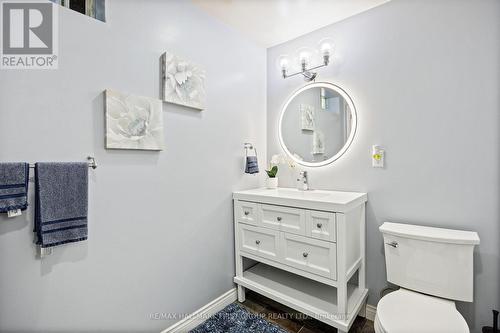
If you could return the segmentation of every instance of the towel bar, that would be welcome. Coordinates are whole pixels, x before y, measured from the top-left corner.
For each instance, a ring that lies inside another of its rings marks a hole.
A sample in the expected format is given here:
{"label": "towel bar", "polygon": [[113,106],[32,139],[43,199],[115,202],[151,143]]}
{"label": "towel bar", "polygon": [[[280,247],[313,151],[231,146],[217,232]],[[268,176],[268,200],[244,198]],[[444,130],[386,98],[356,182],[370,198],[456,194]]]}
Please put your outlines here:
{"label": "towel bar", "polygon": [[[88,167],[94,169],[98,168],[97,167],[97,163],[95,157],[89,156],[87,157],[88,161]],[[30,163],[29,166],[31,169],[35,168],[35,164],[34,163]]]}

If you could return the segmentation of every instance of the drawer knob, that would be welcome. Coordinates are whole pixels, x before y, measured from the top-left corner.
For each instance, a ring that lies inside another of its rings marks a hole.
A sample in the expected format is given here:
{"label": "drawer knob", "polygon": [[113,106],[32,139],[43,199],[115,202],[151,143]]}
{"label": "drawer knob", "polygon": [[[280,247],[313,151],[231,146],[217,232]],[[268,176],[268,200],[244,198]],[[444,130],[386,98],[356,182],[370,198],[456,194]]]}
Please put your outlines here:
{"label": "drawer knob", "polygon": [[282,219],[283,218],[278,216],[277,219],[277,221],[281,221]]}
{"label": "drawer knob", "polygon": [[244,211],[244,215],[247,216],[251,213],[248,211]]}
{"label": "drawer knob", "polygon": [[304,258],[307,258],[308,257],[308,253],[306,252],[304,252],[303,255]]}
{"label": "drawer knob", "polygon": [[255,242],[258,246],[260,244],[260,240],[256,240]]}
{"label": "drawer knob", "polygon": [[322,223],[317,223],[317,228],[320,228],[318,229],[322,228]]}

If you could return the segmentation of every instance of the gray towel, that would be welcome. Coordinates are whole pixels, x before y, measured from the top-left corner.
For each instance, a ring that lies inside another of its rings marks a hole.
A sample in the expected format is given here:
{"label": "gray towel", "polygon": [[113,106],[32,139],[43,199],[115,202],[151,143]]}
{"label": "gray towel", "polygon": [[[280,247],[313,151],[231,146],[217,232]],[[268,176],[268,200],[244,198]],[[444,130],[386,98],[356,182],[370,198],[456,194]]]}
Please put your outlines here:
{"label": "gray towel", "polygon": [[25,210],[28,205],[27,198],[29,178],[29,163],[0,163],[0,213],[6,213],[10,211],[21,210]]}
{"label": "gray towel", "polygon": [[257,156],[247,156],[246,158],[246,162],[245,173],[252,174],[259,173],[259,169],[258,165]]}
{"label": "gray towel", "polygon": [[43,248],[74,242],[82,241],[87,239],[88,184],[88,163],[36,163],[35,172],[36,181],[35,196],[35,230],[37,237],[37,243]]}

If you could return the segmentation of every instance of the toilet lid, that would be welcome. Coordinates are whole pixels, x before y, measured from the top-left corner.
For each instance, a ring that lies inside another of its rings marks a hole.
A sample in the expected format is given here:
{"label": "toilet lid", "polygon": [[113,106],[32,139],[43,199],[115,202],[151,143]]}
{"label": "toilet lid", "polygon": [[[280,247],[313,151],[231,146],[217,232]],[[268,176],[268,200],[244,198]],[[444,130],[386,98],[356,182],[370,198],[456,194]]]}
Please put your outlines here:
{"label": "toilet lid", "polygon": [[387,333],[469,333],[469,329],[465,320],[462,316],[456,309],[454,302],[447,300],[403,289],[400,289],[383,297],[379,302],[377,306],[376,318],[378,330]]}

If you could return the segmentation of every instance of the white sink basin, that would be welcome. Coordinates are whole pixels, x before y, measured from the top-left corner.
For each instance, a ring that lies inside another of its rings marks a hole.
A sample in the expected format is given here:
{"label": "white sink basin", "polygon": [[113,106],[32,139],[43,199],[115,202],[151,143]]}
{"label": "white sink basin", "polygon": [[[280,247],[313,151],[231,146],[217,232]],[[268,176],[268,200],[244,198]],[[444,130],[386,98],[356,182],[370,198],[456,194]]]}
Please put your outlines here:
{"label": "white sink basin", "polygon": [[305,191],[301,191],[297,189],[287,188],[280,188],[275,190],[263,189],[269,195],[276,195],[282,197],[298,198],[307,199],[319,199],[327,197],[332,194],[322,191],[311,190]]}
{"label": "white sink basin", "polygon": [[359,204],[367,201],[367,197],[366,193],[335,191],[316,190],[302,191],[292,188],[281,188],[275,189],[259,188],[242,191],[233,192],[233,198],[240,200],[261,202],[278,205],[299,207],[330,211],[344,212],[349,210],[353,207],[358,206]]}

